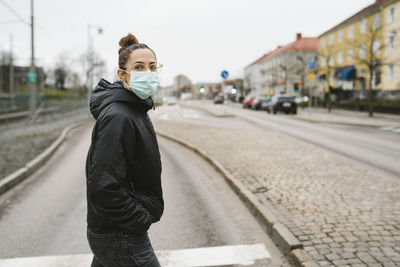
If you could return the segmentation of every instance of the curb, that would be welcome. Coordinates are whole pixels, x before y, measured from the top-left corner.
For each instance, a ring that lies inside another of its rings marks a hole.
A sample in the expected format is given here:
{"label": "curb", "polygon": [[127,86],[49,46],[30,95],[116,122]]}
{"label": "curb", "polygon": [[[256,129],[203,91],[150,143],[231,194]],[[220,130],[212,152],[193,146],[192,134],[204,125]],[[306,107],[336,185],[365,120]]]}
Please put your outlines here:
{"label": "curb", "polygon": [[244,203],[274,242],[284,254],[289,256],[289,260],[296,266],[310,267],[318,265],[304,249],[302,243],[281,223],[277,219],[268,208],[266,203],[261,204],[247,188],[243,185],[241,181],[233,177],[221,164],[206,153],[188,142],[179,139],[156,130],[157,135],[177,143],[195,152],[212,165],[225,179],[230,186]]}
{"label": "curb", "polygon": [[349,122],[343,122],[337,121],[323,120],[313,119],[298,117],[294,116],[293,118],[297,120],[305,121],[315,123],[325,123],[330,124],[345,125],[349,126],[368,127],[376,127],[374,128],[386,127],[390,126],[395,127],[400,127],[389,123],[380,125],[371,123],[359,123],[353,122],[355,123]]}
{"label": "curb", "polygon": [[44,164],[63,142],[66,138],[68,134],[71,130],[83,125],[86,122],[79,121],[81,122],[74,123],[68,126],[64,129],[60,135],[48,148],[26,164],[24,167],[22,167],[4,178],[0,182],[0,196],[6,192],[10,189],[17,185],[24,180],[33,173],[40,167]]}

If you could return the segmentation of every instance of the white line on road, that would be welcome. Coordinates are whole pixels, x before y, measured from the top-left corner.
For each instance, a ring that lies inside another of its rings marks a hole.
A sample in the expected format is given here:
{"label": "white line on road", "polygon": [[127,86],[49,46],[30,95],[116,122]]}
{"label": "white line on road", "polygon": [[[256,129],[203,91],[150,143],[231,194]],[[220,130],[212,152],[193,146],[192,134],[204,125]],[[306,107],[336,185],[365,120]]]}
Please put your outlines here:
{"label": "white line on road", "polygon": [[[235,264],[248,265],[254,264],[256,260],[270,259],[271,257],[264,244],[254,244],[252,245],[246,245],[226,246],[199,248],[178,250],[164,251],[160,251],[156,252],[158,258],[160,262],[161,266],[187,267],[204,266],[215,266]],[[0,267],[55,267],[90,266],[93,256],[92,254],[76,254],[74,255],[62,255],[50,256],[28,257],[4,259],[0,259]]]}

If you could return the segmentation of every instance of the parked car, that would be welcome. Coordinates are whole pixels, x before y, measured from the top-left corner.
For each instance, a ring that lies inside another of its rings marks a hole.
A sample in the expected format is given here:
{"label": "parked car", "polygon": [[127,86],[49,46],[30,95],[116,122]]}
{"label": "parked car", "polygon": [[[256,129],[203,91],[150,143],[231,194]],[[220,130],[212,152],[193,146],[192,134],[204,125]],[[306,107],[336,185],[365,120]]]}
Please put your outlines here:
{"label": "parked car", "polygon": [[264,111],[265,109],[265,104],[266,104],[271,100],[268,98],[254,98],[251,105],[251,108],[255,110],[259,110],[263,109],[263,103],[264,105]]}
{"label": "parked car", "polygon": [[213,99],[213,103],[216,104],[223,104],[224,102],[224,97],[220,95],[216,95]]}
{"label": "parked car", "polygon": [[271,101],[268,106],[267,110],[270,114],[271,111],[274,115],[275,114],[279,111],[285,112],[287,114],[291,113],[293,114],[297,114],[297,104],[295,101],[295,97],[286,95],[274,95],[276,96],[272,97]]}
{"label": "parked car", "polygon": [[265,101],[261,101],[261,110],[267,110],[269,105],[271,101],[271,98],[267,98],[265,99],[263,100]]}
{"label": "parked car", "polygon": [[243,108],[251,108],[251,105],[254,98],[253,96],[247,96],[243,101]]}

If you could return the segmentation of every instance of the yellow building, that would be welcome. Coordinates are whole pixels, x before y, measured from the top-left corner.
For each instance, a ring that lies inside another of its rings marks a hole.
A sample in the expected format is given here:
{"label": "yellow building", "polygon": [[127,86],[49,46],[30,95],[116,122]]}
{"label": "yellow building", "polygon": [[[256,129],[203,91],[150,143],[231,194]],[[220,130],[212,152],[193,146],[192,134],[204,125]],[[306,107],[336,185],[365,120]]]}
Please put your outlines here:
{"label": "yellow building", "polygon": [[391,91],[394,93],[399,93],[395,91],[400,90],[400,0],[395,1],[390,1],[385,4],[382,9],[383,13],[383,19],[385,22],[385,27],[383,33],[386,45],[386,48],[384,52],[384,57],[386,61],[387,65],[383,69],[383,79],[382,87],[384,90]]}
{"label": "yellow building", "polygon": [[[394,48],[389,52],[388,44],[389,36],[395,32],[400,32],[398,27],[400,15],[399,0],[376,0],[376,2],[358,12],[354,15],[332,28],[322,34],[318,38],[319,42],[318,61],[318,87],[320,92],[327,92],[329,88],[340,99],[345,99],[353,97],[358,97],[362,98],[366,96],[366,91],[369,87],[370,77],[372,77],[372,89],[384,92],[397,90],[400,94],[400,86],[399,82],[400,72],[399,60],[394,59],[398,56],[400,49],[399,36],[392,37]],[[371,76],[369,65],[374,65]],[[387,66],[388,62],[392,65]],[[393,76],[389,72],[393,72]]]}

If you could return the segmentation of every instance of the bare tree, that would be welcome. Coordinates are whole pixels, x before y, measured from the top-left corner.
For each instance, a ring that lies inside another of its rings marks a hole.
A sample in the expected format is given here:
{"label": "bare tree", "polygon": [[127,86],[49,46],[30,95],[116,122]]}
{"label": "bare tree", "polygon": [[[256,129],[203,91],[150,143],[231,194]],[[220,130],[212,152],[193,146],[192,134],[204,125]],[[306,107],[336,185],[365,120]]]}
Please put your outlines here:
{"label": "bare tree", "polygon": [[57,61],[55,67],[53,71],[54,79],[54,86],[56,89],[65,90],[65,84],[68,77],[71,73],[71,69],[70,68],[71,62],[69,61],[66,53],[62,53],[58,55]]}
{"label": "bare tree", "polygon": [[284,88],[285,94],[287,91],[287,82],[289,81],[293,81],[297,80],[298,76],[300,76],[300,80],[302,84],[303,87],[304,84],[305,74],[307,66],[302,57],[300,56],[295,56],[291,54],[290,55],[286,55],[282,61],[278,66],[279,70],[284,73],[283,74],[283,78],[285,82],[284,84]]}
{"label": "bare tree", "polygon": [[324,74],[325,74],[325,85],[327,96],[327,106],[328,112],[331,112],[332,107],[331,100],[331,83],[330,78],[332,74],[333,76],[333,63],[334,59],[333,58],[336,51],[336,50],[333,43],[329,42],[329,45],[326,39],[325,40],[325,46],[324,48],[320,50],[319,55],[322,64],[319,69],[319,73]]}
{"label": "bare tree", "polygon": [[11,57],[10,53],[5,51],[1,51],[0,54],[0,65],[5,66],[9,65],[11,61]]}
{"label": "bare tree", "polygon": [[385,25],[382,23],[383,19],[380,19],[380,15],[376,16],[377,12],[373,18],[372,23],[366,23],[363,27],[363,32],[358,38],[354,38],[348,43],[353,47],[359,49],[359,53],[354,55],[354,60],[357,64],[362,65],[367,67],[369,77],[368,84],[368,108],[369,116],[373,117],[373,87],[379,84],[381,79],[381,71],[382,67],[391,63],[392,61],[385,56],[385,51],[388,46],[385,39],[384,33]]}
{"label": "bare tree", "polygon": [[106,74],[106,64],[102,57],[97,53],[94,53],[93,59],[93,63],[92,67],[93,77],[97,78],[95,79],[99,79]]}

